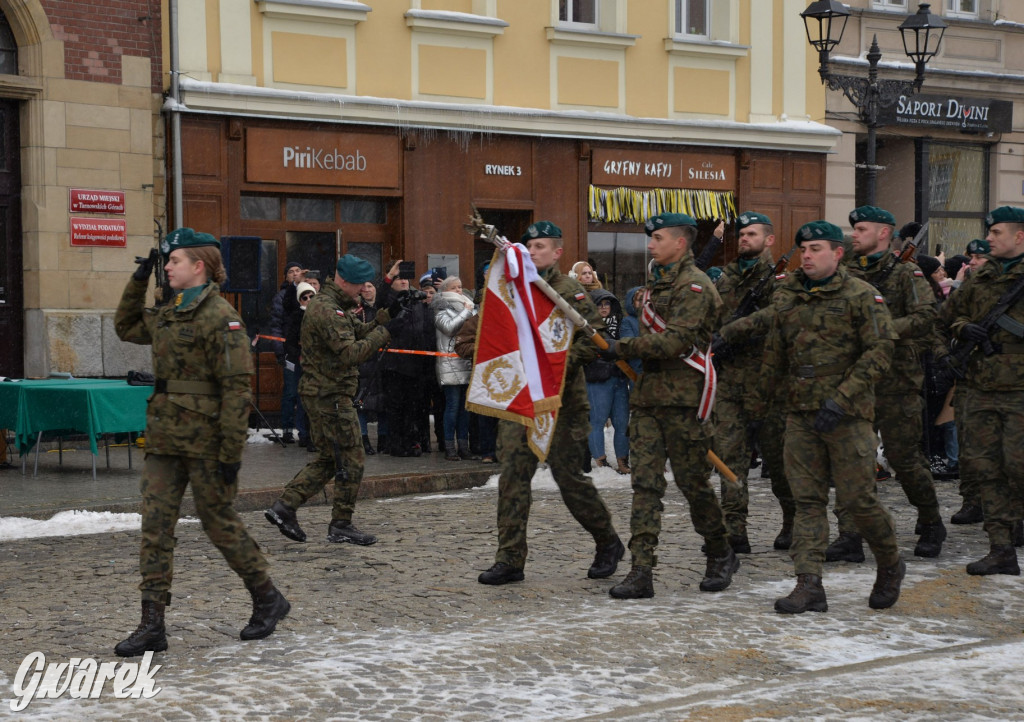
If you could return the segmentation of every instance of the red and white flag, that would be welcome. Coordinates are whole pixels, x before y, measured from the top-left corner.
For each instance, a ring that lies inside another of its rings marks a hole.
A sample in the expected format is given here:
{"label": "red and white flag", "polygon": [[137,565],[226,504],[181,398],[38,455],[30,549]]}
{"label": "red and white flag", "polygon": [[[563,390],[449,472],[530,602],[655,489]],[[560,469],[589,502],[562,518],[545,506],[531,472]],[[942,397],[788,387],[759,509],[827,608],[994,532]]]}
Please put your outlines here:
{"label": "red and white flag", "polygon": [[467,408],[481,414],[512,420],[527,426],[530,447],[542,462],[549,452],[564,380],[567,356],[574,330],[573,324],[537,286],[538,273],[524,245],[515,244],[494,253],[488,275],[478,331],[474,369],[467,395]]}

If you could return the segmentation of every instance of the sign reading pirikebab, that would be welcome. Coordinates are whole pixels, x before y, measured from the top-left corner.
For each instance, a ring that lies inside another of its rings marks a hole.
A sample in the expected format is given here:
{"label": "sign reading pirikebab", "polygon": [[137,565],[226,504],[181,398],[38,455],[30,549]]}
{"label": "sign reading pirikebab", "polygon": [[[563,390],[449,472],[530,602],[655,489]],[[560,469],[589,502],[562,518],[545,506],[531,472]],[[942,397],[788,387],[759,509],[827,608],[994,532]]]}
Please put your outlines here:
{"label": "sign reading pirikebab", "polygon": [[47,662],[44,653],[36,651],[27,655],[21,664],[15,677],[13,687],[15,698],[10,701],[10,709],[16,712],[24,710],[33,699],[55,699],[65,695],[75,699],[98,699],[109,680],[114,698],[152,698],[160,692],[161,688],[155,686],[154,676],[163,665],[150,666],[154,652],[145,652],[141,662],[109,662],[99,663],[93,658],[73,658],[65,662]]}

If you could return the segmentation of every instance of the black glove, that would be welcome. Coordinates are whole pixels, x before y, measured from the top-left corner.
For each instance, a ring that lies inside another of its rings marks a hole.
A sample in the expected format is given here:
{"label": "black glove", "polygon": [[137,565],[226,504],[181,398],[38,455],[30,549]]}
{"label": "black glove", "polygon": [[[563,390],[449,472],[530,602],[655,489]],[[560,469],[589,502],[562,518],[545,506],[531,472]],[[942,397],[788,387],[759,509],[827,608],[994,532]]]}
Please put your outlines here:
{"label": "black glove", "polygon": [[409,304],[408,305],[409,291],[400,291],[395,294],[392,299],[390,304],[387,308],[393,320],[397,318],[403,310],[407,309]]}
{"label": "black glove", "polygon": [[405,319],[409,312],[408,307],[399,306],[396,312],[389,311],[392,317],[384,326],[393,337],[396,330],[405,324]]}
{"label": "black glove", "polygon": [[714,333],[712,338],[711,351],[717,368],[719,363],[732,360],[734,356],[733,350],[729,343],[718,333]]}
{"label": "black glove", "polygon": [[822,404],[820,409],[817,413],[813,426],[814,430],[821,433],[826,433],[834,430],[845,413],[833,400],[827,399]]}
{"label": "black glove", "polygon": [[606,349],[598,348],[598,355],[602,360],[613,362],[619,360],[617,348],[618,341],[612,339],[608,341],[608,346]]}
{"label": "black glove", "polygon": [[135,261],[139,266],[133,274],[132,279],[144,282],[148,280],[152,273],[155,265],[159,258],[159,252],[156,248],[152,248],[146,258],[136,257]]}
{"label": "black glove", "polygon": [[959,334],[962,340],[974,342],[978,344],[987,344],[989,337],[988,332],[981,325],[974,323],[966,323],[961,329]]}
{"label": "black glove", "polygon": [[228,463],[219,462],[219,467],[226,485],[232,485],[236,483],[239,470],[240,470],[241,462]]}

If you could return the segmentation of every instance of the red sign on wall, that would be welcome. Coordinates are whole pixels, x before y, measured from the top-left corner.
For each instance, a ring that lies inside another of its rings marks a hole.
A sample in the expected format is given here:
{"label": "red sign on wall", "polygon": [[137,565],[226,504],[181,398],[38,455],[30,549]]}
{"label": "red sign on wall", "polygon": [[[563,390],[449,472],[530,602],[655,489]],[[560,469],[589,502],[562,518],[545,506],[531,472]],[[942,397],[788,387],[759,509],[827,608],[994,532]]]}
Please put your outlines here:
{"label": "red sign on wall", "polygon": [[125,214],[125,193],[121,191],[89,190],[84,189],[70,189],[70,213],[102,213]]}
{"label": "red sign on wall", "polygon": [[120,219],[71,218],[71,246],[111,247],[126,247],[127,234],[126,229],[126,220]]}

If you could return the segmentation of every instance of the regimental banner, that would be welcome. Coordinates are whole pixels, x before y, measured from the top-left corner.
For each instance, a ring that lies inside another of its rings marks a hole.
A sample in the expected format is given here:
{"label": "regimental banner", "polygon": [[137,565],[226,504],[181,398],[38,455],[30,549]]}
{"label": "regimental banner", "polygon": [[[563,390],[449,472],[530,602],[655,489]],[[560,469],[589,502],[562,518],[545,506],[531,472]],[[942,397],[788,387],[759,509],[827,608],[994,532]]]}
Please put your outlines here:
{"label": "regimental banner", "polygon": [[126,226],[126,221],[122,219],[90,218],[79,218],[71,217],[70,222],[70,237],[71,245],[77,247],[116,247],[125,248],[127,239]]}
{"label": "regimental banner", "polygon": [[77,189],[69,189],[69,208],[71,213],[98,213],[125,214],[125,193],[121,191]]}
{"label": "regimental banner", "polygon": [[1013,102],[1007,101],[957,96],[924,95],[915,94],[901,96],[895,105],[880,109],[880,123],[886,125],[947,128],[968,132],[1011,132],[1013,128],[1012,116]]}
{"label": "regimental banner", "polygon": [[488,275],[476,344],[475,363],[467,397],[467,408],[481,414],[511,420],[527,426],[529,445],[540,460],[544,460],[549,452],[563,387],[568,353],[574,329],[573,324],[533,282],[539,275],[525,247],[518,243],[494,254]]}

